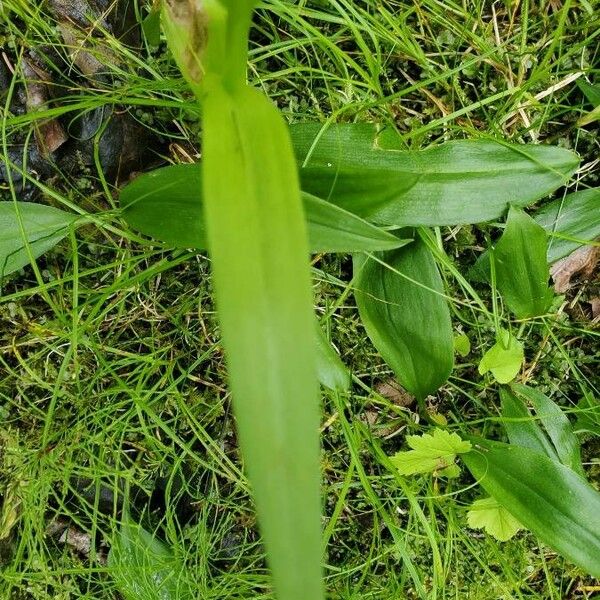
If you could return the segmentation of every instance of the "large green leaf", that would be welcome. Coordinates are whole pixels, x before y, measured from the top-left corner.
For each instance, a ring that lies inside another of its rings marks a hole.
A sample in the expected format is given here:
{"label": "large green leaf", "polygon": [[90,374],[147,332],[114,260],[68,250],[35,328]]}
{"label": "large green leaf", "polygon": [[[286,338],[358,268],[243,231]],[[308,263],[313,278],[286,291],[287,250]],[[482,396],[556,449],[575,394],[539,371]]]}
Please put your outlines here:
{"label": "large green leaf", "polygon": [[203,183],[209,246],[213,265],[213,280],[241,446],[254,492],[258,515],[278,596],[282,600],[323,599],[321,576],[320,519],[319,407],[315,357],[315,337],[306,228],[293,154],[287,128],[274,106],[257,91],[243,86],[229,91],[214,83],[204,99],[204,142]]}
{"label": "large green leaf", "polygon": [[195,596],[192,592],[183,561],[177,558],[167,546],[139,525],[128,520],[123,523],[119,533],[113,540],[108,558],[108,567],[120,594],[127,600],[192,600]]}
{"label": "large green leaf", "polygon": [[28,242],[31,254],[35,259],[53,247],[68,234],[70,226],[77,220],[78,216],[52,207],[39,204],[24,202],[15,203],[11,202],[0,202],[0,277],[7,275],[22,268],[31,263],[26,242]]}
{"label": "large green leaf", "polygon": [[595,107],[600,106],[600,84],[591,84],[579,79],[577,82],[578,87],[582,90],[587,100]]}
{"label": "large green leaf", "polygon": [[600,494],[582,477],[571,469],[531,449],[474,438],[472,442],[478,450],[462,456],[466,465],[485,490],[512,514],[521,523],[540,538],[546,544],[595,577],[600,577]]}
{"label": "large green leaf", "polygon": [[529,318],[545,314],[554,298],[548,283],[550,275],[547,260],[548,239],[545,230],[521,209],[511,206],[505,230],[491,253],[482,254],[475,269],[490,279],[490,260],[494,259],[495,277],[496,285],[508,306],[519,319]]}
{"label": "large green leaf", "polygon": [[325,128],[318,124],[300,124],[290,127],[298,162],[301,166],[301,180],[303,189],[372,221],[385,224],[434,226],[484,222],[501,217],[509,205],[526,206],[564,184],[577,168],[580,159],[574,153],[558,147],[539,145],[515,145],[486,140],[450,142],[421,151],[402,150],[402,139],[392,131],[377,134],[377,126],[366,124],[332,125]]}
{"label": "large green leaf", "polygon": [[203,176],[204,208],[213,272],[213,282],[240,442],[251,483],[278,600],[324,599],[321,569],[321,547],[320,454],[318,430],[320,419],[308,241],[296,165],[287,127],[274,105],[259,92],[246,86],[247,43],[254,0],[217,0],[195,3],[201,18],[187,19],[185,3],[169,0],[162,16],[169,22],[165,30],[171,49],[203,107]]}
{"label": "large green leaf", "polygon": [[317,360],[317,372],[320,383],[329,389],[342,392],[348,390],[351,384],[351,377],[349,372],[325,335],[320,326],[317,326],[317,348],[316,352]]}
{"label": "large green leaf", "polygon": [[507,433],[510,444],[528,448],[546,455],[556,461],[558,457],[554,448],[534,418],[529,412],[522,399],[515,394],[510,388],[501,388],[500,393],[502,408],[503,425]]}
{"label": "large green leaf", "polygon": [[313,252],[342,252],[373,251],[397,248],[407,244],[408,240],[403,240],[373,225],[351,213],[317,197],[307,193],[302,193],[303,200],[306,213],[310,246]]}
{"label": "large green leaf", "polygon": [[548,262],[553,263],[568,255],[580,246],[593,241],[600,237],[600,188],[592,188],[567,195],[564,199],[557,199],[544,207],[534,215],[535,221],[545,229],[551,236],[548,251]]}
{"label": "large green leaf", "polygon": [[558,405],[547,396],[538,390],[521,384],[512,384],[512,391],[516,396],[521,398],[521,405],[523,401],[528,402],[533,406],[537,417],[543,426],[551,440],[557,454],[548,454],[551,458],[556,455],[562,463],[582,475],[583,475],[579,441],[568,418]]}
{"label": "large green leaf", "polygon": [[444,296],[443,284],[432,254],[423,241],[418,238],[414,243],[400,249],[376,255],[376,259],[356,254],[354,262],[355,294],[359,312],[368,334],[375,346],[392,369],[401,385],[420,400],[434,392],[446,381],[453,367],[453,336],[449,308]]}
{"label": "large green leaf", "polygon": [[[120,196],[120,202],[123,209],[123,216],[131,226],[143,233],[174,247],[207,249],[206,230],[202,206],[203,202],[197,191],[202,188],[201,164],[187,164],[170,166],[142,175],[122,189]],[[308,194],[302,195],[307,221],[311,252],[344,252],[385,250],[401,246],[404,242],[395,236],[332,204]]]}

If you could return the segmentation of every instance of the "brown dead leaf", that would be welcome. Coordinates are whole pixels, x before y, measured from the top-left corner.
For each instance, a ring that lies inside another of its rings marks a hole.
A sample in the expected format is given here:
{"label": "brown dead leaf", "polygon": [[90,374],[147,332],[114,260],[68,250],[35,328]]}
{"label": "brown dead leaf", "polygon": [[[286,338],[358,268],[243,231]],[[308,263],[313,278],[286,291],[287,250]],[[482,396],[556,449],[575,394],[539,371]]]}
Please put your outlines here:
{"label": "brown dead leaf", "polygon": [[[31,60],[23,57],[22,64],[22,70],[25,81],[26,105],[28,113],[49,109],[48,104],[50,97],[49,89],[47,84],[50,80],[50,76]],[[67,136],[60,122],[55,119],[45,119],[34,122],[36,140],[38,148],[41,154],[46,157],[54,152],[67,141]]]}
{"label": "brown dead leaf", "polygon": [[556,293],[561,294],[570,289],[572,280],[577,274],[581,278],[586,279],[590,277],[594,271],[600,258],[600,248],[593,246],[585,246],[578,249],[568,256],[555,263],[551,268],[551,273]]}
{"label": "brown dead leaf", "polygon": [[399,383],[392,379],[379,384],[375,388],[376,392],[396,405],[403,407],[408,407],[415,403],[415,398],[400,386]]}

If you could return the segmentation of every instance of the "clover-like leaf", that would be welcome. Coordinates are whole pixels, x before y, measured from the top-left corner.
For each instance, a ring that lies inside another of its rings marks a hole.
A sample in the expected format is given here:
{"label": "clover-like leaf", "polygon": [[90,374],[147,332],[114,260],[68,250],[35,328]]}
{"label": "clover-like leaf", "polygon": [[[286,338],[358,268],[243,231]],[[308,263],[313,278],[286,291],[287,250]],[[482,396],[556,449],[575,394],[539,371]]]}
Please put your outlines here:
{"label": "clover-like leaf", "polygon": [[407,443],[413,450],[399,452],[391,458],[392,463],[397,467],[399,472],[404,475],[410,475],[420,473],[436,472],[443,475],[453,477],[457,475],[456,469],[448,468],[454,465],[456,455],[466,453],[471,450],[470,442],[464,441],[455,433],[449,433],[448,431],[436,428],[432,434],[415,435],[407,437]]}
{"label": "clover-like leaf", "polygon": [[524,359],[524,351],[522,343],[508,331],[501,329],[496,344],[485,353],[480,362],[478,371],[482,375],[490,371],[498,383],[507,384],[515,378],[520,369]]}

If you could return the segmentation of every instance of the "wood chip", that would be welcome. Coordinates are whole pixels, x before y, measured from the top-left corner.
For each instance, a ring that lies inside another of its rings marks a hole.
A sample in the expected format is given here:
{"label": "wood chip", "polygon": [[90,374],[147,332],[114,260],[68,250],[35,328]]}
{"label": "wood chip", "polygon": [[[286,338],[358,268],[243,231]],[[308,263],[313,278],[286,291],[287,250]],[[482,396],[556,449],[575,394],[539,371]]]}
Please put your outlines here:
{"label": "wood chip", "polygon": [[[50,95],[47,83],[51,77],[30,59],[22,58],[22,69],[25,81],[26,99],[26,106],[28,113],[35,113],[36,111],[47,110]],[[34,122],[36,142],[40,152],[45,158],[53,153],[67,141],[67,135],[59,121],[55,119],[43,119]]]}
{"label": "wood chip", "polygon": [[595,322],[600,320],[600,297],[594,297],[596,298],[592,298],[589,302],[591,306],[592,316],[593,321]]}

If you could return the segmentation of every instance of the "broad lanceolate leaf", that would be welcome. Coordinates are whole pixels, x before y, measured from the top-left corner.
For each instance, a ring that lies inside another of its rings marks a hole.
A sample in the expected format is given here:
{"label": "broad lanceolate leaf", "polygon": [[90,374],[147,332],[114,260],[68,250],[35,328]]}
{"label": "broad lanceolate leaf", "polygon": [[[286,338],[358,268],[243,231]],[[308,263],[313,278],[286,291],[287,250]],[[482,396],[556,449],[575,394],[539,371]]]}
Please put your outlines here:
{"label": "broad lanceolate leaf", "polygon": [[546,455],[553,460],[559,460],[554,448],[534,418],[529,412],[522,399],[515,394],[510,388],[501,388],[500,393],[502,408],[503,425],[507,433],[510,444],[529,448]]}
{"label": "broad lanceolate leaf", "polygon": [[435,429],[432,434],[415,435],[407,436],[407,443],[413,450],[399,452],[391,458],[391,462],[396,466],[401,474],[408,475],[419,473],[440,472],[452,468],[457,454],[464,454],[471,450],[470,442],[464,441],[456,434],[440,429]]}
{"label": "broad lanceolate leaf", "polygon": [[482,375],[490,371],[498,383],[504,384],[508,383],[514,379],[518,373],[522,365],[524,358],[524,352],[522,343],[509,332],[505,330],[500,330],[496,344],[484,354],[478,368],[480,374]]}
{"label": "broad lanceolate leaf", "polygon": [[590,84],[580,79],[577,82],[578,87],[581,89],[587,99],[592,105],[595,108],[600,106],[600,84]]}
{"label": "broad lanceolate leaf", "polygon": [[403,240],[373,225],[351,213],[317,197],[307,193],[303,193],[303,200],[307,218],[309,240],[312,252],[340,252],[373,251],[397,248],[406,245],[410,240]]}
{"label": "broad lanceolate leaf", "polygon": [[600,402],[590,395],[582,397],[577,406],[577,420],[574,427],[575,430],[589,433],[600,437]]}
{"label": "broad lanceolate leaf", "polygon": [[369,336],[384,359],[393,370],[399,383],[419,400],[436,391],[447,379],[453,367],[453,335],[448,304],[443,296],[444,288],[432,254],[422,240],[418,239],[406,247],[377,255],[373,258],[356,254],[354,262],[355,284],[355,295],[361,318]]}
{"label": "broad lanceolate leaf", "polygon": [[552,302],[553,294],[548,284],[550,275],[547,260],[548,239],[545,230],[521,209],[511,207],[504,232],[489,256],[490,260],[494,260],[497,287],[509,308],[518,318],[525,319],[545,314]]}
{"label": "broad lanceolate leaf", "polygon": [[600,494],[586,480],[569,468],[531,449],[478,439],[471,439],[481,451],[473,451],[463,456],[464,462],[483,488],[527,528],[535,534],[546,544],[595,577],[600,577]]}
{"label": "broad lanceolate leaf", "polygon": [[[22,268],[31,263],[26,245],[27,241],[32,255],[35,259],[53,247],[69,233],[69,227],[78,219],[77,215],[44,205],[25,202],[0,202],[0,278]],[[22,222],[23,231],[20,227],[19,216]]]}
{"label": "broad lanceolate leaf", "polygon": [[535,221],[544,228],[551,237],[549,243],[547,260],[550,264],[568,255],[580,246],[593,241],[600,237],[600,188],[593,188],[568,194],[564,199],[558,199],[552,202],[533,215]]}
{"label": "broad lanceolate leaf", "polygon": [[351,377],[349,372],[341,360],[339,356],[325,336],[320,326],[317,325],[317,345],[316,349],[317,367],[317,374],[320,383],[331,390],[340,391],[347,391],[351,383]]}
{"label": "broad lanceolate leaf", "polygon": [[213,265],[213,280],[242,452],[254,491],[258,515],[279,600],[322,599],[320,528],[319,398],[315,362],[315,336],[306,229],[293,153],[287,129],[275,107],[257,91],[243,86],[227,90],[214,81],[204,100],[204,163],[203,182],[209,246]]}
{"label": "broad lanceolate leaf", "polygon": [[176,558],[167,546],[139,525],[125,520],[117,538],[113,540],[108,559],[108,567],[120,594],[127,600],[191,600],[196,597],[192,592],[183,561]]}
{"label": "broad lanceolate leaf", "polygon": [[290,128],[301,172],[303,189],[374,222],[402,226],[424,225],[429,226],[477,223],[502,217],[509,205],[526,206],[564,184],[577,168],[580,160],[574,153],[557,147],[538,145],[533,146],[504,144],[489,140],[463,141],[450,142],[421,151],[408,151],[403,149],[401,137],[390,130],[378,134],[376,126],[365,124],[334,125],[298,124]]}
{"label": "broad lanceolate leaf", "polygon": [[[202,188],[201,164],[186,164],[165,167],[140,176],[122,189],[120,196],[120,203],[123,210],[123,216],[131,226],[143,233],[175,247],[206,249],[207,244],[202,200],[197,191]],[[395,236],[330,203],[305,193],[302,197],[307,221],[310,249],[313,253],[328,252],[347,252],[384,250],[399,247],[407,243]],[[286,231],[279,231],[282,236],[286,235]]]}
{"label": "broad lanceolate leaf", "polygon": [[552,442],[556,454],[562,463],[582,475],[584,474],[581,459],[579,440],[573,432],[573,428],[568,418],[558,405],[540,391],[521,384],[512,384],[512,391],[516,396],[522,398],[521,402],[529,402],[534,408],[536,415]]}
{"label": "broad lanceolate leaf", "polygon": [[507,541],[513,537],[522,527],[518,520],[498,502],[493,498],[490,497],[477,500],[472,504],[467,514],[467,519],[469,527],[476,529],[483,529],[499,541]]}

